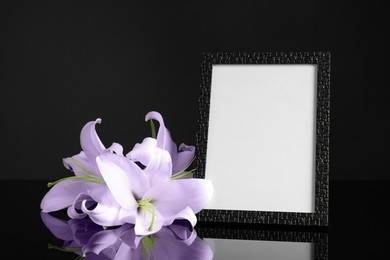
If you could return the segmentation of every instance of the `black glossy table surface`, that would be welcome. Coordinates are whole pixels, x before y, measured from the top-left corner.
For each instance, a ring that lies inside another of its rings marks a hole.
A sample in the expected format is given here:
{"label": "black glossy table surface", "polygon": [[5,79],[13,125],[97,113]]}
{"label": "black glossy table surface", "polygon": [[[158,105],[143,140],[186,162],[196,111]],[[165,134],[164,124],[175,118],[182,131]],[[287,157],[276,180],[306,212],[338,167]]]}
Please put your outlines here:
{"label": "black glossy table surface", "polygon": [[[298,227],[263,226],[219,225],[211,223],[198,223],[195,228],[201,248],[208,247],[213,253],[213,259],[384,259],[388,259],[387,247],[390,241],[389,236],[389,217],[387,211],[390,183],[385,181],[332,181],[330,185],[330,224],[328,228],[320,229],[314,229]],[[79,256],[71,252],[64,252],[54,249],[48,249],[48,244],[62,246],[63,241],[55,237],[43,223],[40,210],[40,202],[43,196],[48,190],[46,181],[14,181],[0,181],[2,211],[1,220],[5,243],[2,247],[13,254],[15,259],[26,259],[21,256],[25,255],[35,259],[74,259]],[[175,255],[176,246],[164,246],[166,241],[162,241],[162,248],[170,247],[169,258],[162,259],[191,259],[188,255],[179,254]],[[154,259],[161,259],[158,255],[153,255]]]}

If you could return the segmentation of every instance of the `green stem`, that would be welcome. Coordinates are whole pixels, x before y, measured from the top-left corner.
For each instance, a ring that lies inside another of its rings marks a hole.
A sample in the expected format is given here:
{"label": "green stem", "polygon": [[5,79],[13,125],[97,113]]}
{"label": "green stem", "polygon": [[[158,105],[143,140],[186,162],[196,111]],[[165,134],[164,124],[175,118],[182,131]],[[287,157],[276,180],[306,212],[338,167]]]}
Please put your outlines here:
{"label": "green stem", "polygon": [[152,119],[148,120],[150,121],[151,129],[151,136],[152,138],[156,138],[156,129],[154,123]]}
{"label": "green stem", "polygon": [[77,252],[81,251],[81,247],[73,248],[65,248],[56,246],[52,244],[48,244],[48,248],[51,249],[53,249],[64,252]]}

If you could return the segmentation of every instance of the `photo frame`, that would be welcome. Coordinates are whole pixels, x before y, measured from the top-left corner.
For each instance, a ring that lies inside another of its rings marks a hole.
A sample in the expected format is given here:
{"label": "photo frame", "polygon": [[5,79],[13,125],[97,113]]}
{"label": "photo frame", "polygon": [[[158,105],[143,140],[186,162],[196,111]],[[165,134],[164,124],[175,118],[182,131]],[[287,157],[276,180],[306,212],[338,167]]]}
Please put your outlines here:
{"label": "photo frame", "polygon": [[196,170],[194,177],[212,180],[215,189],[213,199],[209,206],[197,215],[199,221],[209,222],[317,226],[328,226],[329,184],[329,138],[330,116],[330,52],[262,52],[260,53],[204,53],[201,65],[201,94],[199,100],[199,129],[196,139]]}

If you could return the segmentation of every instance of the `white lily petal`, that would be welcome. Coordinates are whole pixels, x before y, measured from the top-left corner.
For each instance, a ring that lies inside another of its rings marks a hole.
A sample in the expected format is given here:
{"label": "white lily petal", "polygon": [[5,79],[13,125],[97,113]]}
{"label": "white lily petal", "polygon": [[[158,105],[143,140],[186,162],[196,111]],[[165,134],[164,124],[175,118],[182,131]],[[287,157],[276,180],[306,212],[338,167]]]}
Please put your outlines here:
{"label": "white lily petal", "polygon": [[211,181],[202,179],[182,179],[163,183],[161,183],[153,187],[145,194],[144,199],[153,199],[153,204],[161,213],[166,218],[168,218],[176,215],[187,207],[189,207],[196,213],[203,209],[209,202],[213,193],[213,187]]}
{"label": "white lily petal", "polygon": [[118,143],[114,142],[110,147],[105,150],[107,150],[112,153],[119,155],[123,155],[123,149],[122,145],[121,145]]}
{"label": "white lily petal", "polygon": [[142,143],[137,143],[134,147],[126,156],[126,157],[135,162],[139,162],[145,166],[147,167],[149,164],[153,159],[155,155],[155,150],[157,146],[157,140],[149,137],[144,139]]}
{"label": "white lily petal", "polygon": [[99,225],[104,226],[113,226],[125,224],[119,219],[120,207],[101,205],[103,204],[97,204],[96,207],[90,210],[87,205],[87,200],[82,201],[82,208],[81,206],[82,211],[88,215],[92,221]]}
{"label": "white lily petal", "polygon": [[164,226],[168,226],[172,224],[175,220],[187,220],[192,227],[193,227],[196,225],[197,221],[196,215],[195,214],[191,208],[187,206],[187,207],[178,213],[165,218],[164,225]]}
{"label": "white lily petal", "polygon": [[123,208],[128,209],[137,208],[138,206],[135,196],[139,198],[142,196],[149,187],[148,181],[145,175],[139,167],[135,163],[124,157],[113,154],[102,154],[96,158],[97,163],[101,173],[108,187],[116,200]]}
{"label": "white lily petal", "polygon": [[164,221],[164,219],[160,213],[157,209],[154,209],[154,220],[152,221],[153,216],[152,212],[139,208],[134,229],[136,235],[149,235],[157,232],[162,228]]}
{"label": "white lily petal", "polygon": [[171,178],[172,172],[172,161],[169,153],[168,152],[157,147],[155,150],[155,153],[154,158],[150,163],[144,170],[144,171],[150,182],[150,186],[153,186],[163,182],[169,182]]}
{"label": "white lily petal", "polygon": [[150,182],[151,186],[152,186],[161,182],[169,181],[171,177],[172,173],[172,159],[168,151],[162,149],[158,147],[156,139],[150,138],[145,138],[141,144],[136,144],[132,151],[125,155],[134,162],[139,162],[145,166],[144,171]]}

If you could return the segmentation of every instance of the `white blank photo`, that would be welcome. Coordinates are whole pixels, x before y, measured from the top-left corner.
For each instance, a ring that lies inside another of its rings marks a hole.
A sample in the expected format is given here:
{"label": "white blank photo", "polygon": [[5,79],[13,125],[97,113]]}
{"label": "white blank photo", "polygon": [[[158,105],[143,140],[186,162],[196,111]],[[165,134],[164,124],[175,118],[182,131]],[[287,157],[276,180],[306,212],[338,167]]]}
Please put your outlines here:
{"label": "white blank photo", "polygon": [[208,209],[246,210],[265,211],[297,212],[314,213],[315,156],[316,92],[317,65],[306,64],[298,65],[239,65],[213,65],[212,74],[209,122],[205,178],[213,181],[215,192]]}

